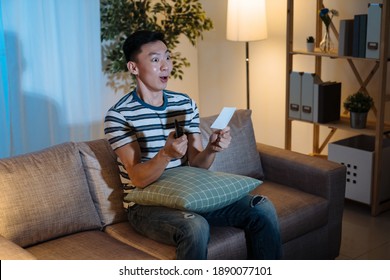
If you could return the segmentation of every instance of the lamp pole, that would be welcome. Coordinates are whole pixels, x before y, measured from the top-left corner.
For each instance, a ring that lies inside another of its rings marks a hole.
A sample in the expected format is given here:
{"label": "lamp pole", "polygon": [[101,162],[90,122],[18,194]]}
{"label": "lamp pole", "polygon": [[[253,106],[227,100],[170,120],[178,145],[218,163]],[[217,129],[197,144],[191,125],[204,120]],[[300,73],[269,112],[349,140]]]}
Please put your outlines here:
{"label": "lamp pole", "polygon": [[250,99],[249,76],[249,44],[248,40],[245,44],[246,52],[246,89],[247,109],[251,108],[250,107]]}
{"label": "lamp pole", "polygon": [[246,97],[247,109],[250,109],[250,95],[249,72],[249,42],[261,40],[267,38],[266,9],[265,4],[265,0],[228,0],[226,36],[228,40],[245,42],[246,62]]}

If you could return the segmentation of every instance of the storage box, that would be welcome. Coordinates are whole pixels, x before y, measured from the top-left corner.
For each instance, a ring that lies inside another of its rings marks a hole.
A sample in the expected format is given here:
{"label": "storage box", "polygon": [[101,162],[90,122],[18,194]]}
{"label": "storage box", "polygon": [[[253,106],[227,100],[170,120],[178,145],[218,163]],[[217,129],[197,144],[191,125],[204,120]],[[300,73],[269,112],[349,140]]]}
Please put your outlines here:
{"label": "storage box", "polygon": [[[328,160],[334,161],[344,165],[347,167],[346,185],[346,198],[364,203],[370,205],[371,203],[371,187],[373,183],[373,176],[375,141],[375,137],[364,135],[360,135],[338,141],[328,144]],[[383,141],[382,158],[380,167],[382,172],[382,176],[380,184],[380,202],[385,201],[390,199],[390,172],[389,168],[390,164],[390,139],[384,139]]]}

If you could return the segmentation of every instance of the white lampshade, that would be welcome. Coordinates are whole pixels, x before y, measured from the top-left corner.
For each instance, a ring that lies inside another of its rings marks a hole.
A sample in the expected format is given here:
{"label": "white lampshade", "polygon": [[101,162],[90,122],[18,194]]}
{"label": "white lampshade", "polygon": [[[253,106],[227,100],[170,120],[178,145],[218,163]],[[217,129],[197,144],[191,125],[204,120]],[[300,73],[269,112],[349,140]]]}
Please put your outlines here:
{"label": "white lampshade", "polygon": [[266,13],[265,0],[228,0],[227,21],[227,39],[234,41],[252,41],[261,40],[267,38],[267,28]]}

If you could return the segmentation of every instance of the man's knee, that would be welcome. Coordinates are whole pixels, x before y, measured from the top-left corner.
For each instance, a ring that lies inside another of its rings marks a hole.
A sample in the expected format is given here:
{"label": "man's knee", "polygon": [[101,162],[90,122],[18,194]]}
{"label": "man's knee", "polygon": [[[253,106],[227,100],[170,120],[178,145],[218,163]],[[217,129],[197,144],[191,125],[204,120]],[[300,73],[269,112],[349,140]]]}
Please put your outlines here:
{"label": "man's knee", "polygon": [[197,242],[208,243],[209,239],[210,231],[209,225],[206,219],[205,220],[202,216],[189,212],[182,212],[184,220],[180,229],[182,237],[183,238],[187,238],[191,239],[195,242]]}
{"label": "man's knee", "polygon": [[278,230],[279,228],[278,217],[275,209],[271,201],[266,197],[262,197],[258,199],[257,203],[251,205],[252,209],[251,210],[251,216],[250,220],[253,221],[256,226],[265,227],[270,227],[274,229],[274,230]]}

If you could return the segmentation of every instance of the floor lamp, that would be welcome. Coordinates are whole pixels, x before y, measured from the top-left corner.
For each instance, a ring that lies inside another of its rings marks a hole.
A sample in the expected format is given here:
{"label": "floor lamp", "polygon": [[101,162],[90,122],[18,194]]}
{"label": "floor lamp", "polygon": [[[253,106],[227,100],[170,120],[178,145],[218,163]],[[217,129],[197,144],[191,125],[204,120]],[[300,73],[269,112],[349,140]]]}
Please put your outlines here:
{"label": "floor lamp", "polygon": [[236,41],[241,41],[245,42],[246,50],[246,81],[247,109],[251,108],[250,107],[249,72],[249,41],[255,41],[267,38],[267,28],[266,13],[265,0],[228,0],[227,19],[227,40]]}

